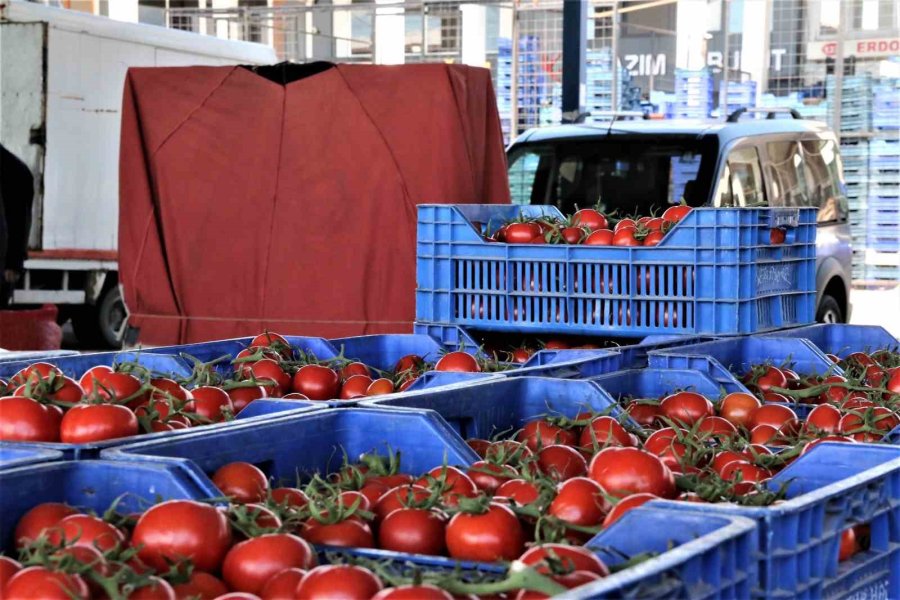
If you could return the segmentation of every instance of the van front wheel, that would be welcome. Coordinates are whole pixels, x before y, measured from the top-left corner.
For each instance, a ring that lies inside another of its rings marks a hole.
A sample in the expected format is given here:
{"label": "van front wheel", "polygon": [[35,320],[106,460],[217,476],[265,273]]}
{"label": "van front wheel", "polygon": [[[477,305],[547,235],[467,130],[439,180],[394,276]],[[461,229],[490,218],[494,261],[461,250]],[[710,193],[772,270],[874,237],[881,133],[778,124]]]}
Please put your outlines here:
{"label": "van front wheel", "polygon": [[844,323],[844,318],[840,306],[835,298],[829,295],[823,295],[817,311],[816,321],[820,323]]}

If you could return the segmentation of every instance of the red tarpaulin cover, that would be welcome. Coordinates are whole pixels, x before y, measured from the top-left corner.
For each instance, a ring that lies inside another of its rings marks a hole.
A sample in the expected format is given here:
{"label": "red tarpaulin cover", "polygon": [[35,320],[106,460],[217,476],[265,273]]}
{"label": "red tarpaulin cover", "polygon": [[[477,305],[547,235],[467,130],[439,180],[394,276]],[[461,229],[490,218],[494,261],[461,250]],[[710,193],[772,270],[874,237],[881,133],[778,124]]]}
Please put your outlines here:
{"label": "red tarpaulin cover", "polygon": [[132,325],[140,329],[140,342],[151,344],[181,343],[252,334],[265,330],[327,337],[409,331],[414,318],[416,203],[509,203],[503,141],[488,69],[439,64],[399,66],[339,65],[283,85],[242,67],[130,68],[124,90],[120,167],[119,270]]}

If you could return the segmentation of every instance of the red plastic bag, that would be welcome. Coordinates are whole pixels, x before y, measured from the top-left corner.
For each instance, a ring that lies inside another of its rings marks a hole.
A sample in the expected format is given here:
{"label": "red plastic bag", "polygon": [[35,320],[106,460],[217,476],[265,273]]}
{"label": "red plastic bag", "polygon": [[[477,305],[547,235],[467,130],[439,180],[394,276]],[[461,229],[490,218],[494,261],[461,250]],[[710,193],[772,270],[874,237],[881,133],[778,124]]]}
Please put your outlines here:
{"label": "red plastic bag", "polygon": [[38,309],[28,310],[0,310],[0,348],[19,351],[30,350],[55,350],[60,348],[62,340],[62,330],[56,321],[58,311],[55,305],[47,304]]}

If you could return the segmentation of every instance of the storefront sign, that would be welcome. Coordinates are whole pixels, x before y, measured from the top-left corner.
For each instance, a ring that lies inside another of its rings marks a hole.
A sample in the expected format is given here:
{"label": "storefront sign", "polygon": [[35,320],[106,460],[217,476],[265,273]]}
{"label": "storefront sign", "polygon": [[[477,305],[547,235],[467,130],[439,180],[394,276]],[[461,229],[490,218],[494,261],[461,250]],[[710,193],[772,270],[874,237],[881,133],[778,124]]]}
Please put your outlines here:
{"label": "storefront sign", "polygon": [[[900,38],[881,38],[877,39],[853,40],[845,40],[843,48],[845,57],[854,56],[858,58],[871,58],[900,55]],[[836,41],[819,41],[807,43],[807,58],[815,60],[820,60],[836,57],[838,46]]]}

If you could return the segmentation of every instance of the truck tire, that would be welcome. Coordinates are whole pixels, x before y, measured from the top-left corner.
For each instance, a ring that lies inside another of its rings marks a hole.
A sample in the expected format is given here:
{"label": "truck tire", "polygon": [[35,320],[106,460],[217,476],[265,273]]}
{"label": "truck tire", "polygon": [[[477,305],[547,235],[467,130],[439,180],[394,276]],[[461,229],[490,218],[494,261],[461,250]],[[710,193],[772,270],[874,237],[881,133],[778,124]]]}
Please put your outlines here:
{"label": "truck tire", "polygon": [[844,319],[841,308],[836,299],[827,294],[823,295],[816,314],[816,321],[820,323],[843,323]]}
{"label": "truck tire", "polygon": [[122,347],[122,335],[124,331],[126,313],[119,289],[117,285],[113,285],[104,290],[96,305],[81,307],[77,313],[72,317],[73,328],[80,344],[83,348],[98,349],[117,349]]}

